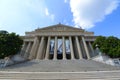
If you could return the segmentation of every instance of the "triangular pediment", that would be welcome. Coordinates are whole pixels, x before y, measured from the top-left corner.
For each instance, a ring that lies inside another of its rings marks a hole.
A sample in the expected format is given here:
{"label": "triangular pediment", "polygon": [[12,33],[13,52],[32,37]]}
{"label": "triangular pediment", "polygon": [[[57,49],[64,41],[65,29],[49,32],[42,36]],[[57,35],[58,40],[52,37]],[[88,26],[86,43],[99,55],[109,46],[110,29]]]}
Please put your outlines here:
{"label": "triangular pediment", "polygon": [[58,25],[54,25],[43,28],[38,29],[34,30],[38,32],[39,31],[85,31],[83,29],[77,28],[71,26],[60,24],[56,24]]}
{"label": "triangular pediment", "polygon": [[30,32],[26,32],[27,37],[28,35],[31,36],[49,36],[47,35],[52,36],[57,36],[55,35],[60,36],[64,36],[62,35],[66,36],[75,35],[73,36],[78,35],[92,36],[91,35],[93,36],[95,34],[92,32],[88,32],[83,29],[79,28],[76,28],[71,26],[60,24],[56,24],[58,25],[54,25],[42,28],[39,28],[34,31]]}

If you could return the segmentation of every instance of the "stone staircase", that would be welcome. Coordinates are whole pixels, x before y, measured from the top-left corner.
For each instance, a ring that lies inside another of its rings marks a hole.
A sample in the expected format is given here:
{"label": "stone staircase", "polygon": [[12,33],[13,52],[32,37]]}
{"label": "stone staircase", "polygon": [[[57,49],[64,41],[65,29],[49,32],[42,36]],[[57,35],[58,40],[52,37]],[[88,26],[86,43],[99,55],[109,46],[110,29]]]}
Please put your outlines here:
{"label": "stone staircase", "polygon": [[22,63],[10,66],[9,66],[5,68],[0,69],[0,80],[119,80],[120,78],[120,67],[116,67],[108,65],[91,60],[86,60],[82,59],[84,60],[35,60],[29,61]]}
{"label": "stone staircase", "polygon": [[25,72],[23,71],[28,72],[73,72],[88,71],[107,71],[116,70],[120,70],[120,67],[117,67],[105,64],[91,60],[86,60],[82,59],[84,60],[35,60],[29,61],[22,63],[6,67],[6,68],[1,69],[1,71],[16,71]]}
{"label": "stone staircase", "polygon": [[11,72],[5,71],[1,72],[0,70],[0,80],[120,80],[120,71],[96,71],[80,72],[13,72],[9,71]]}

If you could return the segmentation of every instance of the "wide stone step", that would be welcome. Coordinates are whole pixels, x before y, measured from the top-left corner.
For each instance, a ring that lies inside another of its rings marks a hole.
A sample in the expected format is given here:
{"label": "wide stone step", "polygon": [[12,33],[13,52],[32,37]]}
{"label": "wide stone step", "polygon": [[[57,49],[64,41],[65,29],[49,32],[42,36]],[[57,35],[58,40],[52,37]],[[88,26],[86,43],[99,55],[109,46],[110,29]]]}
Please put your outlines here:
{"label": "wide stone step", "polygon": [[96,71],[80,72],[11,72],[11,71],[9,72],[5,71],[7,72],[3,71],[5,72],[0,72],[0,80],[4,79],[7,80],[30,80],[34,79],[39,80],[94,80],[92,79],[97,80],[119,80],[120,78],[120,71]]}
{"label": "wide stone step", "polygon": [[109,65],[98,62],[91,60],[86,60],[82,59],[84,60],[34,60],[19,64],[13,65],[2,69],[0,70],[7,71],[21,71],[32,72],[30,71],[35,72],[73,72],[88,71],[105,71],[116,70],[120,70],[120,67],[116,67]]}

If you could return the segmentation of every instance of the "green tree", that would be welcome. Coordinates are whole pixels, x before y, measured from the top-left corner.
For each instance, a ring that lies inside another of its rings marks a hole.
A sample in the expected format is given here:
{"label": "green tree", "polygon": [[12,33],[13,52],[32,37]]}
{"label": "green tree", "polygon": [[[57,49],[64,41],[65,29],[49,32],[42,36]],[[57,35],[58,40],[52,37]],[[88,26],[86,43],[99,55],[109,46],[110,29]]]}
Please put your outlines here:
{"label": "green tree", "polygon": [[116,37],[111,36],[106,39],[106,44],[109,49],[107,53],[106,54],[113,58],[116,58],[120,56],[119,52],[120,46],[119,42],[120,40]]}
{"label": "green tree", "polygon": [[112,36],[107,37],[101,36],[99,36],[99,38],[98,36],[93,44],[94,49],[96,44],[99,45],[100,51],[102,51],[102,53],[104,53],[112,58],[116,58],[120,57],[120,39],[116,37]]}
{"label": "green tree", "polygon": [[8,56],[17,54],[18,52],[18,50],[19,52],[23,43],[23,41],[19,36],[19,35],[14,34],[16,33],[9,33],[6,31],[7,32],[3,31],[1,32],[0,30],[0,58],[3,58]]}
{"label": "green tree", "polygon": [[98,36],[94,42],[93,45],[94,50],[96,47],[97,44],[99,48],[105,43],[106,37],[102,36]]}

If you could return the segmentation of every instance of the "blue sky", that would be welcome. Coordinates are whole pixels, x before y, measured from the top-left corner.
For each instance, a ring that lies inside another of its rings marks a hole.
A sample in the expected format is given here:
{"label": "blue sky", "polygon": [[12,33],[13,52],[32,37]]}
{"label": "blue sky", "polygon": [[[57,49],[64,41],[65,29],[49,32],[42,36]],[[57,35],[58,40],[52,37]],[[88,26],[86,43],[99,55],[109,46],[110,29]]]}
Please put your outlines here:
{"label": "blue sky", "polygon": [[9,32],[16,32],[17,34],[24,35],[25,32],[28,31],[32,31],[35,29],[48,26],[51,25],[58,24],[59,22],[63,24],[72,26],[77,27],[81,27],[86,30],[95,32],[95,35],[111,36],[115,36],[120,38],[120,0],[0,0],[0,30],[6,30]]}

